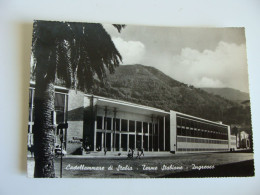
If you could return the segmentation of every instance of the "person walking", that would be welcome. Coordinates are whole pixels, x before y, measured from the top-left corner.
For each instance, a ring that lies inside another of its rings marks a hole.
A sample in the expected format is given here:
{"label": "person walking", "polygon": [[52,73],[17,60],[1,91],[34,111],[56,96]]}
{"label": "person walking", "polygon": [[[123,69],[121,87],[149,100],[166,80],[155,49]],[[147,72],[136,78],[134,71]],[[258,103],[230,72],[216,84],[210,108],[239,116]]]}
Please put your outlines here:
{"label": "person walking", "polygon": [[129,158],[133,157],[132,156],[131,149],[129,149],[127,156]]}
{"label": "person walking", "polygon": [[142,147],[140,156],[144,156],[144,149]]}
{"label": "person walking", "polygon": [[137,157],[135,157],[140,159],[140,153],[139,148],[137,152]]}

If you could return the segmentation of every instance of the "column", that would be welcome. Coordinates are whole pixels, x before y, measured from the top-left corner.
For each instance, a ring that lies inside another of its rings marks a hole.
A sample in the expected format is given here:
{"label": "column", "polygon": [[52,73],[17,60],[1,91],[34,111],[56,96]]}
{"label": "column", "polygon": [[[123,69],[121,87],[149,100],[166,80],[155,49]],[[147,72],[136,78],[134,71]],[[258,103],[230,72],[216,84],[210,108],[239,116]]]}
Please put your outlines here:
{"label": "column", "polygon": [[114,129],[113,117],[111,117],[111,130],[110,143],[111,152],[114,151],[113,144],[113,134],[115,133],[112,133]]}
{"label": "column", "polygon": [[152,119],[152,153],[154,150],[154,127],[153,116]]}
{"label": "column", "polygon": [[135,121],[135,142],[134,147],[136,152],[137,148],[136,146],[138,145],[136,145],[137,137],[136,126],[136,122],[138,121]]}
{"label": "column", "polygon": [[[104,151],[104,133],[102,132],[101,141],[101,151]],[[105,124],[104,120],[104,116],[102,116],[102,130],[104,129],[104,122]]]}
{"label": "column", "polygon": [[150,124],[149,126],[150,122],[148,122],[148,148],[147,146],[149,152],[149,147],[150,133],[150,128],[149,130],[150,126]]}
{"label": "column", "polygon": [[96,133],[97,125],[97,106],[95,106],[95,111],[94,115],[95,113],[94,120],[94,151],[96,151],[96,141],[97,131]]}
{"label": "column", "polygon": [[114,110],[114,122],[113,123],[114,135],[113,144],[114,142],[113,150],[116,151],[116,107]]}
{"label": "column", "polygon": [[165,151],[165,115],[163,118],[163,147],[164,149],[163,150]]}
{"label": "column", "polygon": [[97,134],[96,130],[97,126],[97,121],[95,116],[94,127],[94,151],[96,151],[96,134]]}
{"label": "column", "polygon": [[106,106],[104,111],[105,111],[104,125],[105,131],[104,147],[104,148],[107,152],[107,145],[106,147],[107,143],[106,145],[107,130],[107,108]]}
{"label": "column", "polygon": [[101,144],[101,151],[104,151],[104,133],[102,131]]}
{"label": "column", "polygon": [[[228,151],[230,151],[231,146],[231,142],[230,144],[231,141],[230,138],[231,140],[230,135],[231,135],[230,126],[228,126],[228,133],[227,131],[228,137]],[[247,143],[246,142],[246,144],[247,144]]]}
{"label": "column", "polygon": [[128,131],[127,136],[127,152],[129,149],[129,120],[127,120],[127,133]]}
{"label": "column", "polygon": [[114,151],[113,144],[113,133],[111,131],[111,136],[110,141],[111,139],[110,144],[111,151]]}
{"label": "column", "polygon": [[119,119],[119,151],[122,151],[121,146],[121,119]]}
{"label": "column", "polygon": [[177,128],[176,129],[177,125],[176,116],[176,112],[175,112],[171,110],[170,111],[170,150],[173,154],[174,153],[176,152],[177,144],[176,140]]}
{"label": "column", "polygon": [[141,127],[142,136],[141,137],[141,149],[143,149],[143,143],[144,139],[143,132],[143,120],[141,123],[142,126]]}
{"label": "column", "polygon": [[160,151],[159,137],[159,128],[160,130],[159,125],[159,117],[157,118],[158,124],[157,135],[158,145],[157,143],[158,147],[158,151]]}

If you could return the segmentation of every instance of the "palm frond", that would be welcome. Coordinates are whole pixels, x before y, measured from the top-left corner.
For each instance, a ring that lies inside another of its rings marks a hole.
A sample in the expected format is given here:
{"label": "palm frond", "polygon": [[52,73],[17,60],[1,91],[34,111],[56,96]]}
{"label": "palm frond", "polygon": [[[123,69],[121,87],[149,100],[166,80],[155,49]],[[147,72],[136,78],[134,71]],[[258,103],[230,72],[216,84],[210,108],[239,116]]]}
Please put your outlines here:
{"label": "palm frond", "polygon": [[[40,70],[53,80],[57,77],[65,82],[67,87],[71,87],[83,89],[88,89],[92,86],[94,79],[95,74],[101,81],[105,78],[107,71],[113,72],[116,66],[118,66],[122,58],[115,46],[109,34],[105,30],[101,24],[91,23],[81,23],[59,22],[35,21],[33,35],[32,50],[35,57],[36,70]],[[126,26],[124,25],[113,24],[113,25],[119,32]]]}
{"label": "palm frond", "polygon": [[118,30],[119,34],[123,28],[125,28],[126,25],[114,24],[112,25]]}

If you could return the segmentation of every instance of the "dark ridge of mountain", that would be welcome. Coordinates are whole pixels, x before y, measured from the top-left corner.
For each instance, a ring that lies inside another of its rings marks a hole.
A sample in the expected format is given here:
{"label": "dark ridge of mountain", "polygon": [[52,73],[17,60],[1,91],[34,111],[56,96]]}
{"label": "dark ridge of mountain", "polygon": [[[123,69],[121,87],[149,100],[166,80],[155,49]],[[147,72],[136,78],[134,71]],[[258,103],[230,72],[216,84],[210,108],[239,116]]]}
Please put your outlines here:
{"label": "dark ridge of mountain", "polygon": [[251,124],[250,107],[244,107],[234,102],[221,97],[220,96],[211,94],[201,89],[190,86],[175,80],[153,67],[141,65],[122,65],[117,68],[113,74],[107,74],[107,78],[105,80],[105,84],[96,83],[90,92],[94,94],[110,98],[117,99],[158,108],[168,111],[173,110],[199,117],[215,121],[222,121],[227,124]]}
{"label": "dark ridge of mountain", "polygon": [[206,91],[215,95],[218,95],[227,99],[238,102],[242,102],[248,100],[249,100],[249,93],[243,92],[239,90],[231,88],[201,88],[201,89]]}

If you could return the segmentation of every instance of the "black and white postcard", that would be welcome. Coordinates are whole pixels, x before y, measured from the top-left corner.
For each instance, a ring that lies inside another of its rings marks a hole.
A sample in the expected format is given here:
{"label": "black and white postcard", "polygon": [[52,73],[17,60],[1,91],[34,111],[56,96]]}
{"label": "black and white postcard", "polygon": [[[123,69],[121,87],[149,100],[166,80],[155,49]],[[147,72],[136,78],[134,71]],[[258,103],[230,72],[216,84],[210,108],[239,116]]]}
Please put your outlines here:
{"label": "black and white postcard", "polygon": [[253,135],[252,131],[246,50],[245,29],[232,27],[214,28],[137,26],[133,25],[45,21],[36,20],[33,25],[31,63],[31,74],[29,90],[29,106],[27,167],[28,177],[63,178],[181,178],[204,177],[243,177],[254,176]]}

